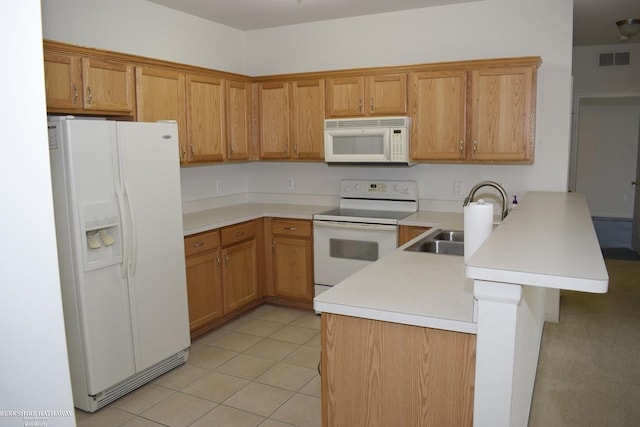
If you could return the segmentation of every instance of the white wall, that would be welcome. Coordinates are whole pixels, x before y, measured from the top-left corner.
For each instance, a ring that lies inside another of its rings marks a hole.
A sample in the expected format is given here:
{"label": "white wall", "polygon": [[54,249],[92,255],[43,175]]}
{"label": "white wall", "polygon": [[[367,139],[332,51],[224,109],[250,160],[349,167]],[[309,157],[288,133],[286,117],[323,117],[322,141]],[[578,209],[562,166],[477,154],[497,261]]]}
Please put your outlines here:
{"label": "white wall", "polygon": [[634,205],[634,188],[630,183],[636,180],[636,168],[640,120],[640,98],[586,98],[580,108],[578,128],[578,137],[576,191],[585,194],[592,216],[624,218],[632,218]]}
{"label": "white wall", "polygon": [[[0,359],[0,411],[67,411],[67,416],[44,415],[36,418],[50,426],[75,426],[65,338],[57,260],[46,123],[40,15],[40,4],[38,0],[24,0],[19,2],[4,2],[0,4],[0,37],[11,42],[5,43],[3,50],[4,66],[0,68],[0,80],[4,82],[0,114],[5,124],[2,141],[4,154],[0,158],[0,193],[2,197],[0,228],[0,327],[1,344]],[[22,416],[3,416],[0,419],[1,426],[25,426],[31,420]]]}
{"label": "white wall", "polygon": [[[573,59],[574,93],[578,95],[586,93],[608,93],[640,91],[640,43],[623,43],[615,45],[587,46],[573,48]],[[599,67],[599,53],[624,52],[630,52],[631,63],[627,66],[611,66]]]}
{"label": "white wall", "polygon": [[[503,183],[510,192],[520,194],[529,190],[565,191],[567,187],[571,96],[572,0],[485,0],[477,2],[305,24],[243,33],[232,30],[225,41],[239,46],[224,53],[243,57],[239,61],[246,64],[246,74],[259,75],[386,65],[412,64],[438,61],[540,55],[543,62],[538,74],[535,164],[530,166],[420,165],[407,169],[329,168],[325,165],[262,163],[202,167],[182,172],[185,201],[216,195],[214,181],[228,174],[232,177],[249,173],[247,182],[235,180],[230,188],[223,183],[223,188],[272,193],[286,192],[286,176],[293,176],[298,183],[293,193],[338,194],[338,178],[354,176],[410,179],[417,176],[421,182],[421,199],[462,200],[452,193],[454,182],[462,182],[466,191],[479,180],[492,179]],[[217,39],[194,37],[193,24],[203,25],[197,18],[165,9],[142,0],[103,2],[96,0],[65,0],[64,13],[58,10],[59,0],[43,0],[44,37],[57,40],[207,66],[207,62],[218,61],[209,57]],[[155,42],[158,31],[150,25],[149,16],[160,17],[162,23],[172,22],[171,46],[188,46],[190,60],[181,60],[172,49]],[[78,8],[88,13],[95,8],[111,20],[120,19],[121,11],[127,10],[115,36],[108,23],[84,28],[76,24]],[[211,23],[212,32],[224,32],[225,27]],[[220,61],[214,68],[233,72]]]}
{"label": "white wall", "polygon": [[143,0],[42,0],[43,36],[47,39],[148,57],[243,74],[247,73],[245,45],[245,36],[243,32]]}

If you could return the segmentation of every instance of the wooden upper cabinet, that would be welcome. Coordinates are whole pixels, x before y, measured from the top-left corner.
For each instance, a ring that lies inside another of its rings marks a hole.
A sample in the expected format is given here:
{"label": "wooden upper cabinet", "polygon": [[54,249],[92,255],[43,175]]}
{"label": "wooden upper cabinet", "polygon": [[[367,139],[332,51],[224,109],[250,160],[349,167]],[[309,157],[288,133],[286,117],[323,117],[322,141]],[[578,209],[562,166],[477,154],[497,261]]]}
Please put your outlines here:
{"label": "wooden upper cabinet", "polygon": [[133,79],[133,66],[129,64],[104,61],[88,58],[82,58],[84,101],[84,108],[91,110],[105,110],[112,111],[133,112],[134,106]]}
{"label": "wooden upper cabinet", "polygon": [[225,159],[226,151],[226,141],[224,101],[224,83],[221,79],[197,75],[187,75],[187,120],[188,140],[189,144],[187,158],[187,162],[206,162],[221,161]]}
{"label": "wooden upper cabinet", "polygon": [[230,160],[247,160],[250,156],[250,149],[251,125],[250,121],[251,113],[251,97],[250,86],[248,81],[226,80],[226,112],[227,146],[227,158]]}
{"label": "wooden upper cabinet", "polygon": [[412,73],[410,79],[410,91],[411,143],[411,156],[413,160],[463,160],[466,156],[466,105],[467,71],[426,71]]}
{"label": "wooden upper cabinet", "polygon": [[83,107],[83,95],[81,58],[76,56],[69,55],[45,51],[44,56],[45,84],[46,94],[47,110],[58,109],[63,109],[68,111],[81,110]]}
{"label": "wooden upper cabinet", "polygon": [[368,110],[367,115],[405,115],[407,112],[407,74],[406,73],[394,74],[374,75],[366,77],[366,99]]}
{"label": "wooden upper cabinet", "polygon": [[535,119],[535,66],[520,66],[516,67],[479,68],[471,72],[472,97],[471,102],[471,159],[478,161],[521,162],[530,162],[533,158]]}
{"label": "wooden upper cabinet", "polygon": [[285,82],[268,82],[258,84],[258,91],[260,138],[260,157],[267,159],[284,159],[289,158],[290,148],[289,139],[290,141],[289,87],[289,83]]}
{"label": "wooden upper cabinet", "polygon": [[326,109],[327,117],[345,117],[393,115],[403,115],[407,113],[407,73],[399,73],[395,74],[386,74],[363,76],[327,78],[327,92]]}
{"label": "wooden upper cabinet", "polygon": [[364,98],[365,94],[364,87],[364,76],[357,76],[351,77],[331,78],[327,79],[326,98],[326,113],[327,117],[352,117],[365,115],[364,104]]}
{"label": "wooden upper cabinet", "polygon": [[144,122],[154,122],[162,120],[174,120],[178,122],[180,149],[180,162],[187,162],[187,154],[188,136],[186,130],[185,74],[171,70],[153,67],[136,67],[137,120]]}
{"label": "wooden upper cabinet", "polygon": [[291,119],[292,131],[292,157],[298,159],[307,159],[322,160],[324,157],[324,128],[325,106],[325,81],[322,79],[307,80],[295,81],[291,83],[292,113]]}
{"label": "wooden upper cabinet", "polygon": [[48,112],[67,112],[132,115],[134,108],[133,66],[122,62],[100,60],[62,53],[44,51],[45,81]]}

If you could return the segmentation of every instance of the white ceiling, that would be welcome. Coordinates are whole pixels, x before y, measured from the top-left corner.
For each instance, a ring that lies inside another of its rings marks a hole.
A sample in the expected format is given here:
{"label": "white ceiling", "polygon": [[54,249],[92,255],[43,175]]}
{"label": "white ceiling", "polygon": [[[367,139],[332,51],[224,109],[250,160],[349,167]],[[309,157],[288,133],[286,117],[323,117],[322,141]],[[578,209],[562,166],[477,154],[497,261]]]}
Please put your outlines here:
{"label": "white ceiling", "polygon": [[[444,5],[448,4],[463,3],[483,0],[148,0],[158,4],[241,30],[252,30],[341,18]],[[574,46],[613,44],[619,43],[616,21],[629,18],[640,18],[640,0],[574,0]],[[640,43],[639,35],[625,43]]]}

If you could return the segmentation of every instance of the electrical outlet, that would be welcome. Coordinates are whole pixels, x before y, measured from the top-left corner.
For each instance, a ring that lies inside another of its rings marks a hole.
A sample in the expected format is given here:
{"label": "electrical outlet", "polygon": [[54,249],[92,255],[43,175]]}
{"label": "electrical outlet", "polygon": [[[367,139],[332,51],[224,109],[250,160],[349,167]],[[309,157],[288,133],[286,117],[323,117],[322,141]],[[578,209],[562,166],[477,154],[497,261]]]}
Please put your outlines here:
{"label": "electrical outlet", "polygon": [[218,193],[222,191],[222,181],[218,179],[215,183],[216,183],[216,192],[218,192]]}
{"label": "electrical outlet", "polygon": [[462,195],[464,191],[464,186],[462,182],[458,182],[454,183],[454,194],[457,195]]}
{"label": "electrical outlet", "polygon": [[293,177],[288,177],[287,180],[288,189],[291,190],[293,190],[295,188],[295,184],[294,179]]}

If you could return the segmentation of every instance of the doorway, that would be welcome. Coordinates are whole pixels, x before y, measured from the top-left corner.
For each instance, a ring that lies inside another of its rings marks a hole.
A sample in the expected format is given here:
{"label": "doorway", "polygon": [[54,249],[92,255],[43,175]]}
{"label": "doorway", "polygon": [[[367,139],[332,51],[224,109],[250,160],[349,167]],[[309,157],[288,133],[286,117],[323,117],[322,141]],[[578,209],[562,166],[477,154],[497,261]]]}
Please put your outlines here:
{"label": "doorway", "polygon": [[637,180],[639,147],[640,143],[638,132],[640,120],[640,92],[615,94],[592,94],[576,95],[574,105],[574,113],[569,184],[569,190],[585,194],[600,243],[603,248],[617,248],[630,249],[632,245],[632,231],[640,228],[640,215],[634,211],[637,186],[633,185]]}

